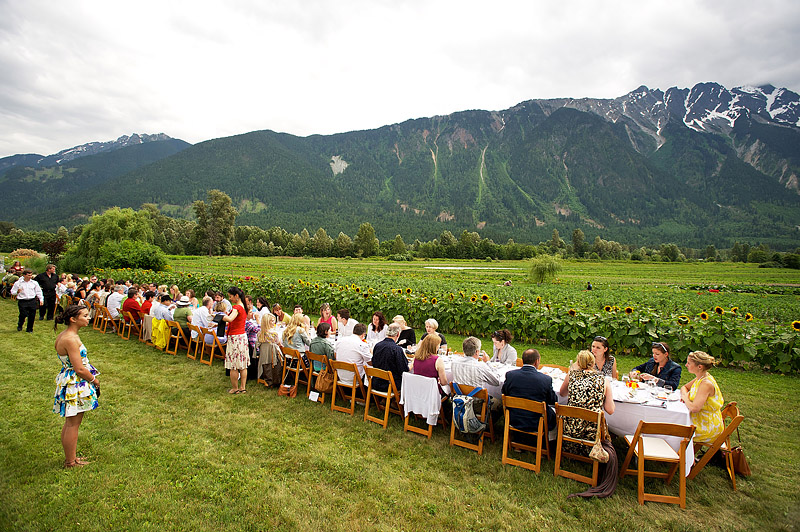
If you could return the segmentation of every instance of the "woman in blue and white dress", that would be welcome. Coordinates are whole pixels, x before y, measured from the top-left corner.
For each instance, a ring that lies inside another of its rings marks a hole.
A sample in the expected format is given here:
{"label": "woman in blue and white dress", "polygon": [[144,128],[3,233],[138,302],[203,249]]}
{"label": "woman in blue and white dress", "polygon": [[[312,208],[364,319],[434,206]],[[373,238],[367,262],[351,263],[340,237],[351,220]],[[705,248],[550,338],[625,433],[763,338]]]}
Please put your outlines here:
{"label": "woman in blue and white dress", "polygon": [[53,411],[66,419],[61,434],[61,440],[65,455],[65,468],[84,466],[88,463],[87,459],[78,456],[76,451],[79,428],[85,411],[93,410],[99,406],[98,399],[100,393],[98,375],[98,370],[92,366],[88,359],[86,348],[78,336],[78,331],[89,324],[89,311],[84,305],[70,305],[55,318],[54,331],[60,323],[67,324],[67,329],[58,335],[55,342],[55,350],[63,367],[55,379],[56,386]]}

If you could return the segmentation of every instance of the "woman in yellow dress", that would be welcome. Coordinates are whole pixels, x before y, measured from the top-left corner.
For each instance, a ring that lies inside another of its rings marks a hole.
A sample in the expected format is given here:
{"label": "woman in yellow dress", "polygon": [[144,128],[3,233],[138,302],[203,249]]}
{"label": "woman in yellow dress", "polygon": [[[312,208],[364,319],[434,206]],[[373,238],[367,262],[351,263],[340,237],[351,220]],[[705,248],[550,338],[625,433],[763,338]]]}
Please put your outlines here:
{"label": "woman in yellow dress", "polygon": [[695,378],[680,388],[681,398],[690,412],[691,419],[696,428],[694,438],[695,442],[712,443],[724,429],[724,425],[721,410],[724,400],[716,380],[707,372],[715,363],[715,359],[703,351],[694,351],[688,355],[686,367],[689,372],[695,375]]}

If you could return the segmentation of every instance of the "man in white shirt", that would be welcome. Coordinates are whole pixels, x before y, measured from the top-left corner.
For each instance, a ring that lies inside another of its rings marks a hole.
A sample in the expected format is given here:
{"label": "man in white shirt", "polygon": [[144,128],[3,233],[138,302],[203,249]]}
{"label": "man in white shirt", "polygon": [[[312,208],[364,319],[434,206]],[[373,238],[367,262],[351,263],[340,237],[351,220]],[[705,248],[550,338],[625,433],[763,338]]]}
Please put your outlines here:
{"label": "man in white shirt", "polygon": [[174,319],[173,314],[175,306],[172,302],[172,298],[169,294],[165,294],[161,296],[161,305],[155,310],[154,317],[156,319],[168,320],[173,321]]}
{"label": "man in white shirt", "polygon": [[11,295],[17,297],[19,311],[19,315],[17,331],[21,331],[27,317],[27,323],[26,332],[32,333],[37,308],[44,305],[44,298],[42,290],[39,284],[33,280],[33,273],[31,269],[25,268],[22,276],[14,284],[11,289]]}
{"label": "man in white shirt", "polygon": [[[465,339],[463,343],[464,357],[453,357],[452,367],[453,379],[456,383],[475,387],[500,386],[500,381],[498,375],[484,362],[478,359],[481,346],[480,340],[470,336]],[[497,409],[502,406],[501,397],[492,396],[490,403],[492,409]]]}
{"label": "man in white shirt", "polygon": [[113,293],[109,295],[106,301],[106,306],[112,318],[116,320],[120,318],[120,309],[122,301],[125,297],[124,293],[125,289],[124,285],[115,285]]}
{"label": "man in white shirt", "polygon": [[337,330],[339,339],[352,335],[355,327],[358,323],[356,320],[350,317],[349,309],[341,309],[337,311],[338,330]]}
{"label": "man in white shirt", "polygon": [[[202,301],[202,305],[193,311],[191,323],[198,327],[208,327],[212,320],[211,308],[213,304],[213,300],[210,296],[205,296]],[[197,338],[197,332],[192,330],[192,338]]]}
{"label": "man in white shirt", "polygon": [[[337,345],[336,354],[336,360],[345,362],[354,363],[358,369],[359,377],[362,381],[365,374],[364,365],[371,363],[372,355],[369,345],[365,342],[366,332],[366,326],[360,323],[355,325],[352,334],[340,340]],[[339,379],[346,383],[352,382],[353,376],[351,371],[340,370],[338,375]]]}

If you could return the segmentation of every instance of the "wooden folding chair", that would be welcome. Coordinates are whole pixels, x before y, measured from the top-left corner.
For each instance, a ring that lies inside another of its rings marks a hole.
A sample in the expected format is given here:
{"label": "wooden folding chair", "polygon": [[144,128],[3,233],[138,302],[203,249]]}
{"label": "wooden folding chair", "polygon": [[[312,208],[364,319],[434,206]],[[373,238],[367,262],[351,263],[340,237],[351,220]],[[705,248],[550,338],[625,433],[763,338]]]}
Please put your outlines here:
{"label": "wooden folding chair", "polygon": [[[356,399],[364,400],[366,395],[357,367],[355,363],[331,360],[330,363],[335,372],[334,375],[334,385],[331,400],[331,411],[338,411],[347,413],[353,416],[355,409]],[[346,380],[340,379],[339,371],[353,372],[353,377],[349,384]],[[351,402],[349,408],[338,406],[336,403],[337,391],[343,400]],[[350,397],[345,396],[345,389],[350,389]]]}
{"label": "wooden folding chair", "polygon": [[551,368],[556,368],[561,370],[562,372],[566,373],[570,372],[568,367],[554,364],[540,364],[538,368],[539,369],[546,367]]}
{"label": "wooden folding chair", "polygon": [[[504,409],[505,423],[502,457],[501,463],[518,466],[539,473],[541,465],[542,453],[551,458],[548,437],[547,406],[544,402],[502,395],[502,401]],[[510,407],[539,414],[539,423],[536,432],[525,431],[512,426],[510,420]],[[531,463],[526,461],[509,457],[509,452],[511,448],[529,451],[535,453],[535,462]],[[536,438],[536,446],[512,441],[512,432]]]}
{"label": "wooden folding chair", "polygon": [[151,346],[153,345],[152,340],[152,323],[153,317],[147,313],[142,316],[142,321],[140,325],[140,332],[139,341]]}
{"label": "wooden folding chair", "polygon": [[[681,508],[686,508],[686,476],[683,470],[686,454],[686,449],[695,431],[694,425],[687,426],[668,423],[650,423],[641,420],[634,435],[626,435],[625,439],[629,445],[629,449],[624,461],[620,470],[620,477],[630,474],[637,474],[638,480],[638,501],[641,506],[646,501],[680,504]],[[668,496],[649,493],[644,492],[644,480],[645,476],[665,479],[665,484],[669,483],[677,471],[679,475],[679,496]],[[646,460],[672,464],[668,472],[648,471],[644,469]],[[672,436],[681,438],[679,452],[676,452],[663,438],[648,436],[650,434],[661,436]],[[637,469],[627,469],[634,455],[637,457]]]}
{"label": "wooden folding chair", "polygon": [[[597,486],[598,478],[598,462],[588,457],[588,452],[595,443],[595,438],[588,440],[579,439],[564,435],[564,419],[569,418],[575,418],[594,423],[598,422],[598,412],[583,408],[556,404],[557,425],[558,429],[554,476],[560,476],[586,483],[593,487]],[[561,457],[592,464],[592,477],[561,469]],[[587,456],[562,451],[562,446],[564,441],[580,444],[587,447]],[[601,412],[601,427],[605,418]]]}
{"label": "wooden folding chair", "polygon": [[737,489],[731,449],[730,437],[734,430],[737,430],[739,425],[744,419],[739,410],[736,402],[731,402],[722,411],[723,423],[728,417],[731,420],[723,432],[716,438],[714,442],[694,442],[694,449],[696,453],[701,447],[708,447],[707,451],[697,463],[695,463],[687,477],[687,481],[695,478],[717,451],[721,451],[725,459],[726,468],[732,483],[733,491]]}
{"label": "wooden folding chair", "polygon": [[[493,443],[494,441],[494,429],[488,407],[489,401],[489,396],[488,391],[484,388],[473,396],[477,399],[482,400],[482,405],[480,413],[476,413],[479,420],[483,423],[487,424],[487,429],[482,432],[478,435],[478,443],[474,444],[468,441],[456,438],[456,432],[460,433],[457,428],[455,422],[451,422],[450,441],[450,445],[460,446],[472,450],[477,451],[478,455],[482,455],[485,434],[489,433]],[[456,383],[461,393],[465,395],[473,391],[475,387]],[[451,388],[455,394],[455,388],[451,383]]]}
{"label": "wooden folding chair", "polygon": [[[408,406],[408,396],[425,397],[439,394],[437,379],[405,372],[401,386],[401,398],[400,403],[403,407],[404,423],[404,432],[411,432],[431,438],[434,426],[428,423],[428,417],[435,414],[437,418],[436,424],[440,424],[446,429],[446,422],[444,416],[440,415],[442,404],[448,399],[444,396],[431,411],[425,404],[416,409]],[[411,417],[425,419],[425,428],[418,427],[411,423]]]}
{"label": "wooden folding chair", "polygon": [[132,328],[136,331],[136,336],[141,336],[141,329],[140,325],[136,323],[132,314],[130,311],[123,311],[123,319],[121,328],[121,332],[120,336],[127,340],[130,338]]}
{"label": "wooden folding chair", "polygon": [[[328,366],[329,362],[327,355],[320,355],[307,351],[306,355],[310,363],[308,370],[309,370],[309,378],[307,396],[308,398],[315,387],[318,376],[319,377],[320,373],[324,367]],[[324,405],[326,394],[320,392],[317,401]],[[319,370],[314,369],[314,362],[318,362],[322,365]],[[266,386],[266,381],[263,382]]]}
{"label": "wooden folding chair", "polygon": [[516,361],[516,367],[521,367],[525,364],[523,364],[523,360],[521,358],[517,358]]}
{"label": "wooden folding chair", "polygon": [[[216,327],[199,327],[202,334],[202,342],[201,347],[200,362],[206,365],[212,366],[214,358],[220,358],[220,356],[215,354],[218,348],[222,354],[221,358],[224,358],[224,348],[216,334]],[[206,334],[212,336],[211,342],[207,343],[205,339]],[[204,358],[207,351],[208,353],[208,359]]]}
{"label": "wooden folding chair", "polygon": [[96,308],[96,320],[97,326],[93,326],[94,329],[100,331],[105,334],[107,330],[108,325],[111,324],[113,332],[116,332],[117,328],[115,321],[111,316],[109,311],[108,311],[107,307],[101,305]]}
{"label": "wooden folding chair", "polygon": [[[403,417],[399,404],[399,394],[391,372],[369,366],[365,366],[365,371],[368,381],[364,415],[364,421],[371,421],[380,425],[385,429],[388,425],[389,414],[391,412]],[[383,392],[375,390],[373,386],[373,378],[379,378],[387,381],[388,385],[387,390]],[[383,418],[369,415],[370,399],[372,399],[379,411],[383,409]]]}
{"label": "wooden folding chair", "polygon": [[[188,326],[190,333],[188,340],[187,351],[187,357],[193,360],[197,360],[197,352],[198,350],[204,342],[204,334],[199,327],[189,323]],[[194,336],[191,334],[193,331],[196,335]],[[194,345],[194,351],[191,350]]]}
{"label": "wooden folding chair", "polygon": [[[167,338],[167,343],[164,351],[175,356],[180,346],[188,346],[189,342],[186,337],[179,323],[173,320],[166,320],[167,326],[169,329],[169,335]],[[174,339],[174,349],[170,351],[170,346]]]}
{"label": "wooden folding chair", "polygon": [[286,377],[288,373],[294,374],[294,382],[293,386],[298,386],[303,384],[310,388],[309,381],[309,369],[306,365],[302,355],[298,350],[286,347],[281,348],[284,358],[284,365],[282,374],[281,385],[286,384]]}

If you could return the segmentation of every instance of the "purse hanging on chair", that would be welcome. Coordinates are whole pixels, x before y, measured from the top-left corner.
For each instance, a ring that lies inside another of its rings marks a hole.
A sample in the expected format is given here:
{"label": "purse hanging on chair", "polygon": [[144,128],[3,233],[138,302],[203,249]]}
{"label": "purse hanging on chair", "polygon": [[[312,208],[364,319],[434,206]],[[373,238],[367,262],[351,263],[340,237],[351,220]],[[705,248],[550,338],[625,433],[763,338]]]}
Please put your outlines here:
{"label": "purse hanging on chair", "polygon": [[330,363],[327,363],[323,369],[320,372],[315,382],[315,389],[321,393],[330,393],[333,391],[334,375]]}
{"label": "purse hanging on chair", "polygon": [[751,475],[751,470],[742,447],[738,429],[737,426],[737,439],[739,440],[739,444],[731,448],[730,451],[733,462],[733,468],[736,474],[748,477]]}
{"label": "purse hanging on chair", "polygon": [[595,442],[589,454],[590,458],[600,463],[607,463],[609,460],[609,453],[603,448],[601,440],[602,426],[601,427],[602,411],[598,412],[598,419],[596,437]]}

